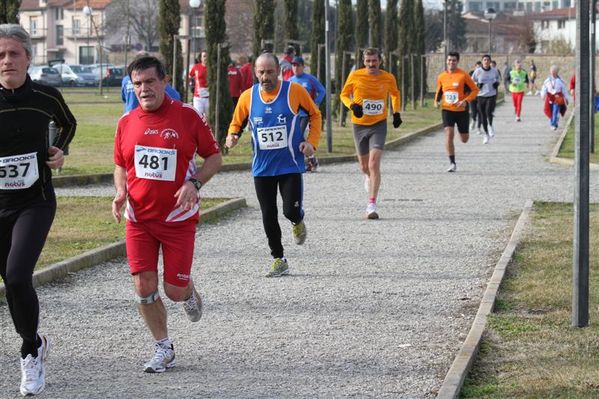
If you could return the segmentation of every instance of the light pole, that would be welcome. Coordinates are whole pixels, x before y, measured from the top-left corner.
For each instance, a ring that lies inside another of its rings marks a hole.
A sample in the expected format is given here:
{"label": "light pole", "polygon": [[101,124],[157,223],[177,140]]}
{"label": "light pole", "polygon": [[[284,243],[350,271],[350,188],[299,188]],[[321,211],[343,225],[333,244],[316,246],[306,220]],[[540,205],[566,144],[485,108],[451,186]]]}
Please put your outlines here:
{"label": "light pole", "polygon": [[186,69],[185,86],[185,102],[188,103],[189,79],[189,74],[190,70],[189,67],[190,61],[191,47],[192,39],[191,41],[192,30],[191,26],[195,9],[199,8],[201,4],[201,0],[189,0],[188,24],[187,35],[187,45],[186,64],[185,71]]}
{"label": "light pole", "polygon": [[448,55],[448,47],[447,26],[447,0],[445,0],[443,4],[444,4],[443,15],[443,30],[444,50],[444,63],[446,62]]}
{"label": "light pole", "polygon": [[[83,13],[89,17],[90,22],[90,26],[93,25],[96,36],[98,43],[99,68],[99,92],[101,97],[103,94],[103,87],[102,83],[103,75],[103,69],[102,60],[103,56],[102,51],[102,45],[99,30],[93,19],[92,15],[93,11],[90,6],[86,5],[83,9]],[[89,35],[88,38],[89,41]],[[89,45],[88,48],[89,51]]]}
{"label": "light pole", "polygon": [[489,22],[489,32],[488,36],[489,44],[489,54],[493,53],[492,52],[492,21],[496,18],[497,14],[494,8],[489,8],[485,10],[484,14],[485,20],[486,18]]}
{"label": "light pole", "polygon": [[87,58],[89,59],[90,46],[91,26],[91,7],[88,6],[90,5],[85,5],[82,10],[84,14],[88,17],[88,21],[87,40],[87,49],[86,54],[87,52]]}

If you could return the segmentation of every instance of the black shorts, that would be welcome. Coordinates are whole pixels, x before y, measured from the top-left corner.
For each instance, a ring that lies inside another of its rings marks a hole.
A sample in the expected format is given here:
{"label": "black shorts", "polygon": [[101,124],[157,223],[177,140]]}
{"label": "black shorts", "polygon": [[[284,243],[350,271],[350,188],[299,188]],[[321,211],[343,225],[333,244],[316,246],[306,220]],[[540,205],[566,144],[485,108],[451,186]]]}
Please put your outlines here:
{"label": "black shorts", "polygon": [[457,123],[458,129],[459,134],[469,134],[469,111],[454,111],[442,110],[442,118],[444,127],[449,127],[453,128]]}

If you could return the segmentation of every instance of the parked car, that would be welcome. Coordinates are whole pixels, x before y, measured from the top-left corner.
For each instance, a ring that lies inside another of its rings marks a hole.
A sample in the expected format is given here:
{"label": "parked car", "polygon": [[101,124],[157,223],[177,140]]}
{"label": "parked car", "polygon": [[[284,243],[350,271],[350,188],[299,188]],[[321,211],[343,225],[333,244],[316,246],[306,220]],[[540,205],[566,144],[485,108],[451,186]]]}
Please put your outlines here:
{"label": "parked car", "polygon": [[94,74],[91,67],[84,65],[80,65],[76,64],[74,65],[70,65],[70,69],[75,73],[76,73],[83,83],[83,86],[97,86],[99,82],[99,78]]}
{"label": "parked car", "polygon": [[51,66],[55,69],[58,70],[61,75],[62,81],[62,85],[67,86],[85,86],[85,81],[76,74],[71,68],[68,64],[63,63],[59,63]]}
{"label": "parked car", "polygon": [[107,68],[106,76],[103,81],[103,84],[107,86],[115,86],[120,87],[124,76],[126,73],[126,65],[120,65],[118,66],[112,66]]}
{"label": "parked car", "polygon": [[92,72],[99,80],[101,74],[102,80],[102,86],[120,86],[123,79],[124,66],[117,66],[110,64],[102,64],[100,67],[100,64],[91,64]]}
{"label": "parked car", "polygon": [[29,67],[28,72],[32,80],[39,83],[43,84],[57,87],[62,85],[62,79],[59,71],[52,67],[47,66],[43,65],[33,66],[33,65]]}

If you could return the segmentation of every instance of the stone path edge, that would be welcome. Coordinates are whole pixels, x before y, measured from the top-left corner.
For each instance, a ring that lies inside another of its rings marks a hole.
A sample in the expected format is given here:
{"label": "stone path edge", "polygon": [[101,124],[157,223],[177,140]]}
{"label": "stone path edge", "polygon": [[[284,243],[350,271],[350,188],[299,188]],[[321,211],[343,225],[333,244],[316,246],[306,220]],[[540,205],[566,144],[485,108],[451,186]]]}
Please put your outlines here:
{"label": "stone path edge", "polygon": [[[66,259],[48,266],[35,272],[33,276],[33,283],[34,287],[42,285],[64,277],[70,273],[108,261],[118,257],[122,257],[126,255],[125,246],[125,240],[116,242],[93,249],[74,257]],[[209,209],[205,212],[201,213],[201,223],[213,221],[227,213],[247,206],[246,198],[233,198]],[[5,300],[5,285],[0,282],[0,300]]]}
{"label": "stone path edge", "polygon": [[[52,177],[53,186],[59,188],[75,186],[80,186],[104,183],[113,183],[113,173],[108,174],[77,175],[73,176],[63,176],[57,175]],[[390,149],[410,141],[417,137],[443,128],[442,122],[417,130],[406,135],[390,141],[385,144],[385,148]],[[325,164],[329,164],[355,161],[357,158],[357,154],[343,156],[325,157],[317,159],[321,165]],[[220,172],[251,170],[251,163],[239,163],[237,164],[226,164],[221,167]]]}
{"label": "stone path edge", "polygon": [[[566,136],[570,126],[573,121],[574,117],[574,112],[571,112],[569,117],[552,151],[549,161],[552,163],[561,165],[566,166],[574,166],[575,162],[573,159],[566,158],[560,157],[558,155]],[[590,170],[599,170],[599,164],[593,163],[589,163]]]}
{"label": "stone path edge", "polygon": [[459,398],[461,389],[479,348],[483,333],[485,329],[487,317],[493,310],[496,298],[499,288],[508,266],[512,259],[515,252],[521,241],[524,231],[529,220],[533,204],[533,200],[528,200],[525,204],[522,212],[515,226],[509,241],[494,269],[494,271],[489,281],[471,328],[461,348],[457,354],[452,365],[447,373],[442,385],[438,392],[437,399],[455,399]]}

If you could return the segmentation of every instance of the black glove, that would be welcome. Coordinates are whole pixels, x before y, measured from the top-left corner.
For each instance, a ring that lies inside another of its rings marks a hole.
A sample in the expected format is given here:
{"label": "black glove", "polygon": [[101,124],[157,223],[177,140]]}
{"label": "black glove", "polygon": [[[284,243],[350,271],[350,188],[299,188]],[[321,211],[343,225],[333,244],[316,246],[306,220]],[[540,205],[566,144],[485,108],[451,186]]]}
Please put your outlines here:
{"label": "black glove", "polygon": [[402,120],[399,112],[397,112],[393,114],[393,126],[394,128],[398,128],[402,123],[403,122]]}
{"label": "black glove", "polygon": [[497,89],[499,86],[499,82],[494,82],[496,83],[492,83],[494,84],[492,85],[494,89]]}
{"label": "black glove", "polygon": [[363,115],[363,109],[361,105],[355,103],[350,106],[353,113],[356,118],[361,118]]}
{"label": "black glove", "polygon": [[478,88],[480,89],[485,85],[483,83],[477,83]]}

